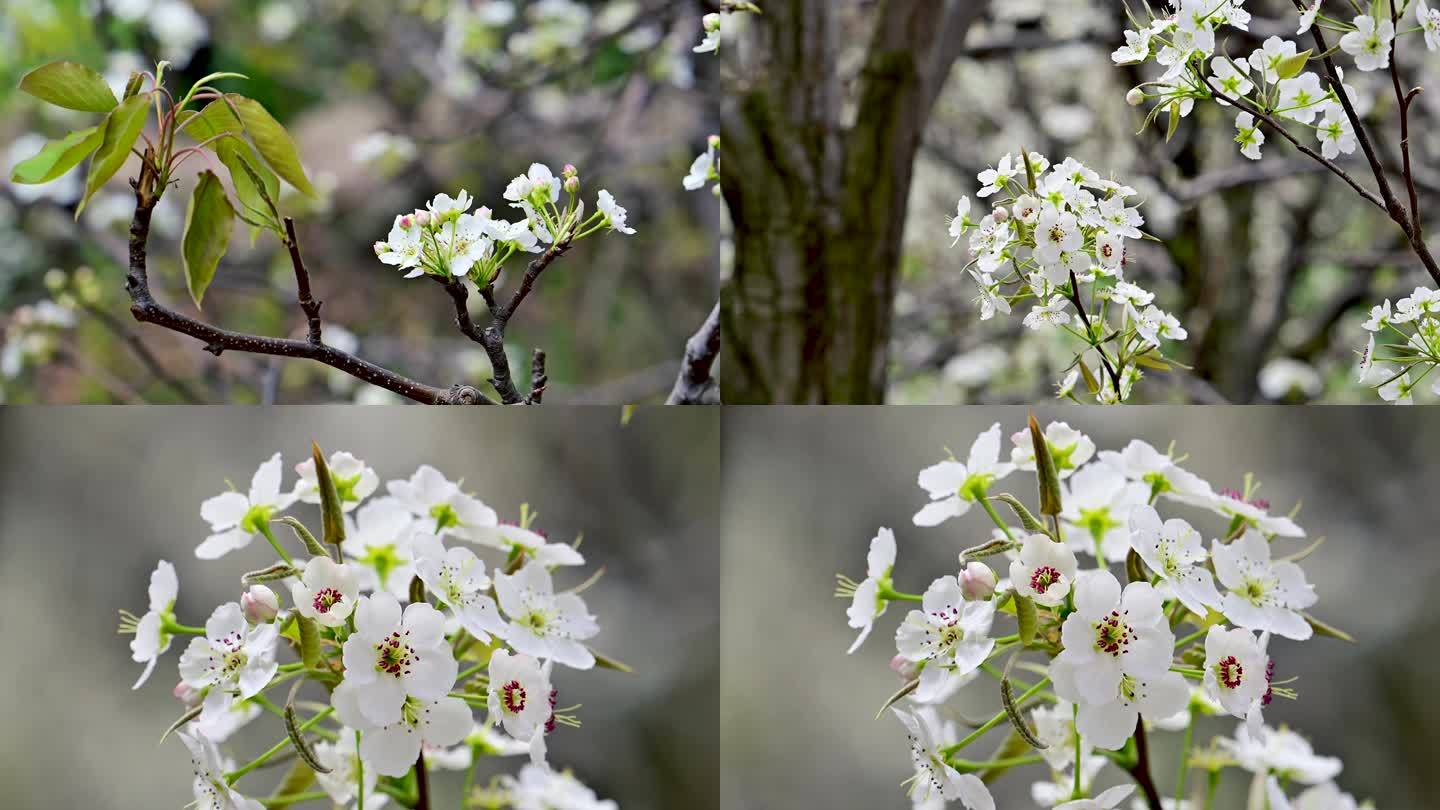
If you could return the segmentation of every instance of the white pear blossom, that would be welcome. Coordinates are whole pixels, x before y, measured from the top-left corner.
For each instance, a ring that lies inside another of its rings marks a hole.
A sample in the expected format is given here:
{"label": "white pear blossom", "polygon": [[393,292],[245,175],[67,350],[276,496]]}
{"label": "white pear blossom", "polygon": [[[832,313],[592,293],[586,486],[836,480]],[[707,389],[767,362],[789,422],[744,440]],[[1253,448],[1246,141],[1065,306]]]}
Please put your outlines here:
{"label": "white pear blossom", "polygon": [[1252,114],[1247,112],[1237,114],[1235,125],[1237,132],[1235,140],[1240,146],[1241,155],[1253,160],[1258,160],[1262,157],[1261,148],[1265,142],[1265,133],[1259,129]]}
{"label": "white pear blossom", "polygon": [[439,193],[426,204],[426,209],[435,217],[442,218],[459,215],[469,211],[473,204],[473,200],[466,190],[461,189],[457,196],[453,198],[445,193]]}
{"label": "white pear blossom", "polygon": [[562,183],[545,164],[533,163],[525,175],[514,177],[503,194],[504,198],[511,201],[512,206],[521,207],[520,202],[529,202],[533,197],[551,203],[558,201]]}
{"label": "white pear blossom", "polygon": [[383,807],[389,796],[375,792],[376,784],[379,776],[374,767],[364,767],[357,740],[357,731],[348,727],[338,729],[336,742],[318,741],[312,745],[317,760],[330,770],[314,772],[316,781],[335,804],[353,808],[358,795],[363,795],[366,807]]}
{"label": "white pear blossom", "polygon": [[421,521],[433,520],[432,532],[438,534],[453,534],[465,538],[473,530],[493,527],[499,522],[495,511],[476,498],[464,493],[457,482],[452,482],[430,465],[421,465],[409,479],[387,482],[387,491]]}
{"label": "white pear blossom", "polygon": [[1265,82],[1273,85],[1279,81],[1279,66],[1288,59],[1297,55],[1297,47],[1295,42],[1283,39],[1277,36],[1271,36],[1264,41],[1261,48],[1252,52],[1248,58],[1249,63],[1262,77]]}
{"label": "white pear blossom", "polygon": [[1119,806],[1135,789],[1135,785],[1123,785],[1107,789],[1093,799],[1081,799],[1058,805],[1054,810],[1111,810]]}
{"label": "white pear blossom", "polygon": [[1043,534],[1031,534],[1023,540],[1018,557],[1012,561],[1009,571],[1011,583],[1018,595],[1030,598],[1040,605],[1055,606],[1063,603],[1077,575],[1078,565],[1073,551],[1064,544],[1055,542]]}
{"label": "white pear blossom", "polygon": [[237,601],[219,605],[205,623],[206,636],[192,638],[179,660],[179,672],[184,683],[198,690],[211,689],[205,701],[207,709],[228,708],[233,698],[249,699],[259,693],[271,681],[278,669],[275,653],[279,630],[274,624],[264,624],[249,628]]}
{"label": "white pear blossom", "polygon": [[1354,58],[1358,69],[1365,72],[1388,68],[1390,45],[1395,35],[1395,27],[1391,20],[1383,19],[1378,22],[1371,15],[1361,15],[1354,18],[1353,23],[1356,29],[1345,34],[1340,38],[1339,47]]}
{"label": "white pear blossom", "polygon": [[1223,488],[1217,492],[1207,488],[1203,491],[1180,493],[1173,495],[1178,500],[1205,508],[1233,520],[1237,520],[1268,535],[1272,534],[1282,537],[1304,537],[1306,532],[1287,515],[1269,515],[1269,502],[1263,499],[1250,499],[1243,493],[1233,489]]}
{"label": "white pear blossom", "polygon": [[1324,0],[1308,0],[1301,11],[1300,20],[1300,26],[1296,33],[1297,36],[1307,33],[1311,28]]}
{"label": "white pear blossom", "polygon": [[1357,144],[1356,136],[1349,119],[1340,105],[1332,103],[1326,107],[1324,116],[1317,129],[1317,135],[1322,146],[1322,155],[1328,159],[1335,159],[1341,154],[1353,154]]}
{"label": "white pear blossom", "polygon": [[1188,690],[1181,675],[1169,671],[1174,641],[1159,597],[1147,582],[1134,582],[1122,589],[1113,575],[1103,569],[1080,574],[1075,587],[1075,610],[1062,625],[1063,651],[1051,662],[1050,673],[1057,695],[1078,705],[1077,727],[1082,737],[1098,748],[1118,749],[1132,736],[1139,715],[1162,717],[1176,713],[1188,700]]}
{"label": "white pear blossom", "polygon": [[1338,758],[1317,755],[1308,740],[1290,729],[1274,729],[1267,726],[1261,728],[1258,734],[1252,732],[1245,723],[1237,725],[1234,739],[1220,738],[1218,742],[1243,768],[1257,774],[1273,774],[1287,780],[1310,785],[1317,785],[1334,779],[1344,767]]}
{"label": "white pear blossom", "polygon": [[194,775],[192,786],[195,799],[193,806],[198,810],[265,810],[259,801],[244,796],[230,786],[225,776],[225,768],[218,749],[213,741],[198,733],[188,733],[181,731],[176,734],[190,751]]}
{"label": "white pear blossom", "polygon": [[611,229],[623,234],[632,235],[636,233],[634,229],[627,226],[627,210],[619,205],[608,190],[601,189],[598,193],[596,206]]}
{"label": "white pear blossom", "polygon": [[295,495],[281,492],[282,468],[281,455],[276,453],[260,466],[252,477],[248,495],[231,490],[206,500],[201,506],[201,517],[210,525],[212,533],[194,551],[199,559],[213,560],[247,546],[266,529],[272,517],[294,503]]}
{"label": "white pear blossom", "polygon": [[1129,520],[1131,545],[1150,570],[1161,579],[1186,608],[1198,616],[1206,616],[1208,607],[1218,607],[1222,602],[1210,572],[1203,566],[1208,556],[1201,535],[1186,521],[1176,518],[1163,521],[1152,506],[1142,503],[1131,510]]}
{"label": "white pear blossom", "polygon": [[427,592],[452,610],[463,628],[483,643],[489,643],[491,635],[504,635],[506,626],[500,615],[495,601],[489,594],[492,579],[486,574],[485,564],[469,548],[455,547],[445,549],[439,536],[418,531],[412,538],[412,550],[416,557],[415,572],[427,588]]}
{"label": "white pear blossom", "polygon": [[971,201],[969,197],[960,197],[957,203],[956,215],[949,221],[948,232],[953,239],[951,246],[952,248],[959,242],[966,230],[975,225],[969,219],[969,213],[971,206]]}
{"label": "white pear blossom", "polygon": [[600,629],[594,618],[589,614],[583,600],[574,593],[555,593],[550,574],[544,565],[531,561],[513,575],[496,574],[494,585],[500,608],[510,622],[504,633],[505,640],[518,652],[559,663],[577,669],[588,669],[594,666],[594,655],[582,642],[596,635]]}
{"label": "white pear blossom", "polygon": [[882,527],[871,541],[867,557],[867,577],[854,588],[851,604],[847,611],[849,626],[862,631],[847,651],[850,655],[857,650],[871,632],[875,620],[885,613],[888,601],[880,597],[880,582],[889,582],[896,555],[896,545],[894,535],[890,529]]}
{"label": "white pear blossom", "polygon": [[1075,214],[1047,208],[1040,215],[1035,228],[1036,236],[1035,260],[1043,266],[1052,266],[1059,263],[1062,253],[1079,250],[1083,246],[1084,238]]}
{"label": "white pear blossom", "polygon": [[1276,110],[1277,114],[1301,123],[1311,123],[1322,111],[1322,106],[1327,104],[1328,94],[1322,86],[1318,75],[1311,72],[1305,72],[1296,76],[1281,80],[1278,86],[1279,98]]}
{"label": "white pear blossom", "polygon": [[1219,626],[1212,626],[1207,633],[1205,645],[1204,686],[1207,694],[1233,716],[1244,719],[1259,708],[1269,688],[1267,673],[1269,659],[1252,633],[1242,629],[1227,630]]}
{"label": "white pear blossom", "polygon": [[693,48],[693,52],[699,53],[718,52],[720,45],[721,24],[722,14],[712,12],[704,15],[702,19],[704,34],[702,42]]}
{"label": "white pear blossom", "polygon": [[1427,49],[1431,51],[1440,50],[1440,8],[1430,9],[1424,0],[1417,0],[1415,14],[1417,23],[1423,32]]}
{"label": "white pear blossom", "polygon": [[958,517],[966,513],[978,498],[983,498],[990,485],[1013,471],[1013,465],[999,462],[1000,440],[1000,427],[998,422],[979,436],[972,445],[965,463],[951,459],[928,467],[919,473],[918,484],[929,493],[931,502],[914,515],[913,522],[918,526],[935,526],[953,517]]}
{"label": "white pear blossom", "polygon": [[[1234,61],[1225,57],[1214,57],[1210,63],[1212,74],[1217,84],[1226,95],[1236,98],[1248,96],[1255,86],[1249,77],[1250,65],[1249,61]],[[1223,106],[1229,106],[1229,103],[1217,97],[1216,102]]]}
{"label": "white pear blossom", "polygon": [[1138,64],[1149,58],[1150,52],[1151,34],[1147,28],[1140,31],[1125,30],[1124,34],[1125,38],[1125,45],[1115,50],[1111,55],[1112,61],[1118,65]]}
{"label": "white pear blossom", "polygon": [[394,496],[383,496],[369,501],[352,514],[345,517],[347,539],[340,547],[357,569],[357,577],[363,591],[386,590],[399,598],[405,598],[414,570],[411,538],[418,518]]}
{"label": "white pear blossom", "polygon": [[982,171],[977,177],[982,186],[976,194],[982,198],[988,197],[1002,190],[1018,176],[1024,176],[1025,168],[1023,161],[1017,161],[1012,167],[1012,156],[1007,153],[1001,159],[995,168]]}
{"label": "white pear blossom", "polygon": [[501,724],[509,735],[527,745],[538,735],[543,735],[553,714],[552,689],[548,670],[532,657],[522,654],[512,654],[504,650],[497,650],[492,656],[489,668],[489,683],[487,695],[489,721],[490,725]]}
{"label": "white pear blossom", "polygon": [[426,699],[407,695],[397,707],[395,720],[384,724],[374,722],[366,711],[370,696],[365,689],[348,688],[352,682],[348,677],[333,691],[332,700],[336,715],[341,722],[361,732],[360,757],[380,776],[403,777],[415,764],[423,745],[444,747],[459,743],[469,733],[473,720],[470,710],[462,699],[443,695],[436,699]]}
{"label": "white pear blossom", "polygon": [[686,190],[693,191],[701,189],[708,183],[718,178],[715,147],[718,138],[712,138],[706,150],[694,159],[687,174],[683,179],[682,184]]}
{"label": "white pear blossom", "polygon": [[977,670],[994,648],[994,640],[988,637],[994,618],[994,605],[990,602],[966,602],[956,576],[946,576],[934,581],[922,597],[922,610],[911,610],[895,634],[898,654],[908,662],[925,662],[915,694],[916,701],[927,703],[952,690],[955,680]]}
{"label": "white pear blossom", "polygon": [[546,536],[538,532],[512,523],[499,522],[493,526],[476,527],[466,532],[461,538],[485,546],[504,551],[509,558],[523,556],[548,567],[584,565],[584,558],[573,545],[550,542]]}
{"label": "white pear blossom", "polygon": [[[1058,474],[1062,479],[1070,477],[1079,467],[1091,459],[1095,452],[1094,442],[1087,436],[1064,422],[1052,422],[1046,425],[1043,435]],[[1011,463],[1018,470],[1032,472],[1036,471],[1034,444],[1028,430],[1020,430],[1012,435]]]}
{"label": "white pear blossom", "polygon": [[318,556],[309,560],[298,581],[291,584],[292,599],[299,614],[325,627],[338,627],[344,624],[355,608],[359,593],[359,585],[356,576],[350,565],[338,564],[328,557]]}
{"label": "white pear blossom", "polygon": [[[413,726],[418,720],[417,707],[444,698],[456,680],[458,665],[445,638],[443,615],[427,603],[410,604],[402,611],[397,599],[386,593],[377,593],[360,599],[354,613],[355,632],[346,639],[342,652],[347,676],[332,694],[335,707],[345,723],[357,728],[372,727]],[[347,711],[358,706],[358,712]]]}
{"label": "white pear blossom", "polygon": [[501,785],[508,791],[510,806],[515,810],[619,810],[615,801],[599,799],[593,790],[583,784],[568,772],[557,772],[542,765],[530,764],[521,769],[518,779],[507,775],[501,776]]}
{"label": "white pear blossom", "polygon": [[1133,306],[1126,308],[1137,334],[1150,346],[1159,347],[1163,340],[1183,341],[1188,337],[1188,331],[1181,326],[1178,319],[1150,304],[1142,311],[1137,311]]}
{"label": "white pear blossom", "polygon": [[1258,532],[1248,531],[1235,541],[1226,545],[1216,540],[1212,545],[1212,557],[1217,577],[1227,590],[1220,607],[1227,618],[1240,627],[1271,632],[1290,639],[1303,641],[1313,636],[1313,630],[1300,611],[1313,605],[1317,599],[1313,587],[1306,582],[1303,572],[1296,563],[1288,561],[1272,562],[1270,543]]}
{"label": "white pear blossom", "polygon": [[1065,538],[1070,547],[1109,562],[1121,560],[1130,549],[1129,523],[1132,510],[1146,502],[1149,493],[1142,484],[1127,480],[1122,470],[1108,463],[1103,458],[1082,468],[1062,484],[1061,518],[1066,524]]}
{"label": "white pear blossom", "polygon": [[909,712],[892,707],[892,711],[906,728],[915,774],[911,796],[917,801],[925,801],[937,795],[947,801],[959,800],[967,810],[995,810],[994,800],[985,784],[974,774],[961,774],[947,763],[939,748],[937,733],[932,716]]}
{"label": "white pear blossom", "polygon": [[[178,595],[178,579],[173,565],[162,559],[151,575],[148,590],[148,611],[133,623],[134,638],[130,643],[132,658],[135,662],[146,665],[131,689],[138,689],[148,680],[159,658],[169,649],[172,639],[171,633],[165,629],[165,617],[171,615]],[[127,629],[133,627],[127,621]]]}
{"label": "white pear blossom", "polygon": [[1066,310],[1070,301],[1062,296],[1056,295],[1049,299],[1047,303],[1033,307],[1023,320],[1023,325],[1028,328],[1037,330],[1048,325],[1062,325],[1068,323],[1072,318]]}

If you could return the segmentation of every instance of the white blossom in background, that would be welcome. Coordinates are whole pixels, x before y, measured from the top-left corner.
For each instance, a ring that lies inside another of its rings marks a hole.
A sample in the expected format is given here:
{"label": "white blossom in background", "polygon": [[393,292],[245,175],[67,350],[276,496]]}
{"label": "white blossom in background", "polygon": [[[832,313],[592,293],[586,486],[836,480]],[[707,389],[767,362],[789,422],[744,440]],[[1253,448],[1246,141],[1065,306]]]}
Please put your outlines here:
{"label": "white blossom in background", "polygon": [[980,435],[971,446],[966,464],[952,459],[928,467],[919,473],[918,484],[929,493],[931,502],[914,515],[913,522],[918,526],[933,526],[952,518],[964,515],[978,498],[982,498],[990,485],[1009,474],[1014,468],[1012,464],[999,461],[1000,443],[1000,427],[998,423]]}
{"label": "white blossom in background", "polygon": [[[1032,484],[1015,484],[998,509],[947,508],[946,518],[979,522],[950,524],[932,541],[947,549],[960,539],[959,567],[925,579],[900,570],[888,531],[874,538],[863,581],[837,575],[849,625],[865,634],[882,621],[891,602],[910,602],[895,631],[897,653],[887,664],[904,685],[897,692],[873,696],[904,724],[914,773],[903,785],[916,809],[995,807],[980,772],[1031,772],[1029,797],[1040,807],[1080,810],[1151,807],[1127,774],[1137,750],[1149,750],[1151,773],[1173,772],[1167,758],[1177,751],[1187,775],[1207,768],[1217,780],[1232,774],[1251,786],[1250,810],[1267,810],[1359,808],[1335,783],[1342,764],[1318,753],[1297,732],[1265,725],[1264,709],[1275,699],[1298,700],[1297,678],[1276,679],[1271,634],[1302,642],[1314,636],[1307,613],[1317,596],[1294,560],[1280,558],[1286,538],[1305,536],[1291,517],[1271,516],[1269,504],[1253,496],[1261,485],[1246,474],[1244,492],[1219,490],[1181,466],[1187,456],[1134,438],[1118,450],[1096,447],[1078,424],[1034,422],[1012,436],[1011,472],[1028,473]],[[972,475],[967,466],[952,460],[922,472],[922,480],[945,473],[930,495],[943,503]],[[1224,716],[1235,735],[1192,744],[1199,719]],[[999,424],[976,439],[971,455],[998,465]],[[1163,810],[1193,810],[1204,779],[1181,801],[1161,796]],[[985,557],[1009,558],[1008,578],[998,582]],[[987,694],[977,684],[988,684],[997,713],[973,705]],[[1158,734],[1183,734],[1182,747],[1156,742]],[[1101,551],[1082,565],[1075,548]],[[1411,300],[1404,318],[1424,308]],[[1396,318],[1387,306],[1376,320]],[[1345,633],[1316,623],[1329,636]],[[915,582],[931,582],[919,596]]]}
{"label": "white blossom in background", "polygon": [[[281,561],[240,573],[241,599],[216,607],[202,628],[179,622],[175,614],[178,580],[174,567],[162,560],[151,575],[145,615],[121,611],[120,633],[133,634],[132,658],[146,666],[135,688],[144,684],[175,635],[191,636],[178,661],[179,682],[172,691],[186,713],[170,727],[191,752],[195,806],[209,810],[252,810],[313,799],[308,793],[272,796],[263,803],[239,793],[241,781],[285,751],[313,765],[319,790],[339,808],[384,807],[390,800],[384,778],[411,779],[422,751],[427,770],[468,770],[480,756],[531,758],[518,779],[501,774],[483,790],[505,806],[535,810],[578,807],[614,808],[568,774],[547,765],[547,735],[581,726],[573,707],[557,711],[553,663],[588,669],[595,661],[584,642],[599,633],[599,624],[575,592],[557,591],[548,566],[571,568],[584,562],[572,547],[548,543],[540,533],[513,525],[501,534],[493,511],[431,466],[389,483],[390,494],[373,497],[380,479],[374,468],[343,451],[297,466],[300,479],[291,492],[281,492],[281,456],[273,456],[254,474],[249,494],[230,492],[207,500],[200,511],[215,534],[231,533],[226,548],[241,548],[297,499],[343,521],[347,535],[340,539],[299,527],[284,537],[309,555],[295,561],[279,538],[266,534]],[[286,715],[291,742],[244,762],[232,737],[270,712]],[[297,687],[312,680],[330,690],[329,703],[295,702]],[[262,693],[287,681],[295,686],[283,711],[264,698],[279,702],[282,691]],[[491,575],[480,553],[491,554],[496,572],[528,559],[512,574]],[[465,199],[437,200],[436,209],[463,210]],[[316,484],[327,474],[337,486],[324,491]],[[445,548],[447,540],[477,543]],[[524,507],[522,524],[535,516]]]}
{"label": "white blossom in background", "polygon": [[195,553],[199,559],[212,560],[248,546],[254,538],[268,531],[268,524],[273,517],[293,504],[296,498],[294,494],[281,492],[282,467],[280,454],[276,453],[259,467],[252,477],[248,494],[230,491],[206,500],[201,506],[201,517],[210,524],[212,534],[196,548]]}

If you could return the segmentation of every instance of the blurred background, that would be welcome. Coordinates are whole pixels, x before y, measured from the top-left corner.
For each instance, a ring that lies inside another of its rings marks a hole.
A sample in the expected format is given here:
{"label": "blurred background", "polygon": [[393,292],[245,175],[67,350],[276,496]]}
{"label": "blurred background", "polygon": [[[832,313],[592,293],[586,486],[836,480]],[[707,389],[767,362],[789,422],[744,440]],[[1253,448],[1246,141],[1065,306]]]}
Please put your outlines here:
{"label": "blurred background", "polygon": [[[504,185],[534,162],[578,166],[588,207],[601,187],[613,192],[639,234],[588,238],[547,272],[507,333],[512,366],[527,369],[533,346],[548,351],[551,402],[622,403],[662,399],[674,379],[685,343],[714,304],[717,203],[708,193],[686,193],[680,181],[716,126],[705,89],[714,59],[691,51],[701,38],[701,0],[177,0],[0,0],[0,243],[0,397],[13,402],[387,402],[391,396],[317,364],[232,353],[216,359],[189,337],[132,321],[122,286],[135,159],[72,221],[83,183],[83,167],[43,187],[10,183],[10,168],[91,116],[52,108],[14,89],[25,71],[56,58],[86,63],[121,88],[130,73],[170,59],[169,86],[182,88],[214,70],[250,76],[221,86],[256,98],[290,130],[321,198],[318,202],[287,190],[281,209],[294,215],[317,297],[324,300],[327,341],[434,386],[488,379],[489,359],[454,327],[451,303],[439,285],[409,280],[374,258],[372,243],[385,238],[395,215],[422,206],[437,193],[466,189],[482,204],[504,212]],[[288,257],[269,235],[254,247],[237,235],[205,302],[204,319],[237,330],[287,337],[304,333]],[[179,186],[161,200],[150,245],[151,283],[160,299],[192,315],[177,247],[197,161],[186,161]]]}
{"label": "blurred background", "polygon": [[[198,506],[232,482],[245,489],[256,466],[277,450],[283,452],[288,490],[313,438],[328,451],[347,449],[374,466],[383,481],[407,477],[422,463],[432,464],[514,522],[523,502],[539,512],[538,526],[558,540],[584,533],[585,572],[557,575],[557,587],[572,587],[602,565],[606,575],[584,595],[602,627],[594,648],[633,666],[635,672],[558,670],[555,680],[563,705],[580,704],[583,729],[561,729],[549,739],[551,762],[573,768],[578,778],[628,810],[718,806],[718,416],[707,409],[640,409],[624,428],[615,408],[525,411],[444,409],[406,410],[400,426],[394,410],[357,408],[207,409],[172,408],[42,409],[7,407],[0,417],[0,611],[10,653],[1,660],[0,778],[7,808],[99,807],[141,810],[181,807],[191,802],[189,755],[177,739],[155,744],[183,707],[170,695],[183,638],[174,643],[140,692],[129,691],[140,667],[129,659],[128,637],[115,635],[116,609],[142,610],[149,576],[158,558],[173,561],[179,578],[178,621],[201,625],[214,605],[239,598],[239,574],[274,561],[263,542],[207,565],[193,557],[193,548],[207,533]],[[285,734],[278,720],[265,714],[232,738],[233,750],[246,761]],[[443,772],[433,778],[436,807],[457,807],[462,775]],[[482,762],[477,785],[499,771],[518,772],[523,757]],[[315,508],[298,504],[294,512],[313,527],[319,522]],[[278,772],[255,779],[268,790]]]}
{"label": "blurred background", "polygon": [[[1418,285],[1435,286],[1393,222],[1272,132],[1259,162],[1239,155],[1231,109],[1199,103],[1167,143],[1164,119],[1139,133],[1148,108],[1126,105],[1127,90],[1157,75],[1156,65],[1116,68],[1110,54],[1124,43],[1126,4],[1109,0],[776,0],[761,17],[734,14],[725,60],[722,130],[730,163],[724,182],[737,237],[726,280],[727,350],[736,358],[748,344],[760,360],[725,379],[726,402],[1013,403],[1047,400],[1074,356],[1069,335],[1022,328],[1021,315],[980,322],[965,244],[952,248],[946,227],[961,195],[972,198],[972,219],[989,212],[976,175],[1023,146],[1059,163],[1068,156],[1136,188],[1145,230],[1164,241],[1134,244],[1128,272],[1190,331],[1186,342],[1168,346],[1194,373],[1146,373],[1135,402],[1379,402],[1374,391],[1356,383],[1358,354],[1367,341],[1361,325],[1372,305],[1406,296]],[[1359,72],[1343,53],[1338,57],[1388,165],[1399,165],[1399,115],[1388,71]],[[1440,199],[1440,93],[1425,92],[1412,107],[1411,145],[1422,209],[1433,217]],[[1234,56],[1247,54],[1272,35],[1299,42],[1296,5],[1288,0],[1247,0],[1250,34],[1225,27],[1218,47]],[[1397,39],[1397,63],[1405,86],[1430,84],[1440,61],[1416,33]],[[1360,151],[1337,161],[1372,188],[1375,183]],[[1329,0],[1323,11],[1348,20],[1356,13],[1347,3]],[[785,196],[795,186],[815,193]],[[1412,10],[1401,29],[1414,29]],[[1127,5],[1143,16],[1145,3]]]}
{"label": "blurred background", "polygon": [[[955,568],[957,551],[989,537],[991,525],[980,510],[928,530],[914,527],[910,518],[928,499],[915,482],[919,470],[945,457],[945,446],[963,458],[975,436],[998,420],[1007,459],[1010,434],[1025,426],[1024,409],[1000,408],[729,409],[726,413],[722,590],[722,788],[726,810],[790,807],[909,808],[901,783],[913,774],[902,725],[890,716],[875,720],[876,711],[901,683],[888,667],[902,610],[893,605],[853,657],[844,654],[856,635],[846,624],[846,602],[832,596],[837,572],[863,577],[868,543],[881,525],[894,529],[897,541],[896,588],[916,593]],[[1271,642],[1279,679],[1296,675],[1299,701],[1277,700],[1265,711],[1268,724],[1287,724],[1312,740],[1317,753],[1343,758],[1342,788],[1383,808],[1429,808],[1440,787],[1432,756],[1440,742],[1440,711],[1431,698],[1440,612],[1427,596],[1440,569],[1432,483],[1440,473],[1440,425],[1417,409],[1147,408],[1119,410],[1037,408],[1041,424],[1057,418],[1090,435],[1099,449],[1119,450],[1134,437],[1190,455],[1184,466],[1219,487],[1242,487],[1244,473],[1253,471],[1276,512],[1303,502],[1298,519],[1312,537],[1329,538],[1303,565],[1320,598],[1313,613],[1354,633],[1356,645],[1326,638]],[[1180,733],[1151,733],[1153,772],[1162,794],[1173,791]],[[1032,807],[1030,784],[1046,772],[1034,766],[1006,775],[993,786],[999,808]],[[950,703],[966,717],[988,717],[999,708],[998,688],[983,677]],[[1249,773],[1227,770],[1216,807],[1243,808]],[[1196,728],[1196,746],[1234,731],[1235,721],[1211,718]],[[996,486],[1034,503],[1034,479],[1017,472]],[[1174,506],[1161,513],[1188,519],[1211,535],[1222,528],[1203,513]],[[1117,784],[1124,775],[1108,765],[1101,784]]]}

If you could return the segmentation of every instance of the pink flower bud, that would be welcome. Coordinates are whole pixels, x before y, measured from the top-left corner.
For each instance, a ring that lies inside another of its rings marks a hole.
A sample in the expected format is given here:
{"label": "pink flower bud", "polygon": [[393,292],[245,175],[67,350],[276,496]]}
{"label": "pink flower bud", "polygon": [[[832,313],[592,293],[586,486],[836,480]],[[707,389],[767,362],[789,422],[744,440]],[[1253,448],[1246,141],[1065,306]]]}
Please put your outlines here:
{"label": "pink flower bud", "polygon": [[570,176],[565,180],[564,187],[566,191],[572,194],[577,193],[580,187],[580,182],[577,176]]}
{"label": "pink flower bud", "polygon": [[563,167],[562,176],[567,178],[577,176],[578,174],[578,169],[572,164],[567,164]]}
{"label": "pink flower bud", "polygon": [[476,213],[477,217],[482,220],[488,220],[492,218],[492,209],[487,206],[481,206]]}
{"label": "pink flower bud", "polygon": [[919,676],[919,668],[916,663],[907,660],[901,656],[897,655],[892,658],[890,664],[890,668],[899,676],[901,680],[907,682]]}
{"label": "pink flower bud", "polygon": [[716,134],[711,134],[707,140],[709,148],[719,148],[721,141],[720,135]]}
{"label": "pink flower bud", "polygon": [[405,215],[400,218],[399,223],[402,228],[409,229],[415,225],[415,217],[412,215]]}
{"label": "pink flower bud", "polygon": [[255,625],[272,623],[275,619],[279,609],[278,598],[272,590],[263,584],[254,584],[241,597],[242,610],[248,622]]}
{"label": "pink flower bud", "polygon": [[193,708],[201,703],[203,697],[202,693],[198,690],[181,681],[175,687],[172,692],[175,698],[188,708]]}
{"label": "pink flower bud", "polygon": [[427,211],[419,211],[414,215],[414,220],[419,226],[424,227],[428,226],[432,220],[432,215]]}
{"label": "pink flower bud", "polygon": [[960,586],[965,599],[973,601],[982,601],[990,599],[994,593],[997,583],[997,578],[995,572],[983,562],[971,561],[965,565],[958,575]]}
{"label": "pink flower bud", "polygon": [[997,223],[1003,223],[1009,219],[1009,211],[1003,206],[998,206],[993,210],[994,221]]}

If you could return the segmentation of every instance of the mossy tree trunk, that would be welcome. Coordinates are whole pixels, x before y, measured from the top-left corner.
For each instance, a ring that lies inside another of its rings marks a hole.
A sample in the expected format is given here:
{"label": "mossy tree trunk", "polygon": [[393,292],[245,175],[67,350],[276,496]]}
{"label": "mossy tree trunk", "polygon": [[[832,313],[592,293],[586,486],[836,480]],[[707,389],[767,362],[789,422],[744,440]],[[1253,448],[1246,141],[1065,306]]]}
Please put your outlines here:
{"label": "mossy tree trunk", "polygon": [[735,249],[733,272],[722,292],[722,332],[727,360],[725,402],[878,403],[884,398],[892,310],[900,267],[901,243],[916,154],[934,102],[971,24],[984,12],[985,0],[880,0],[869,15],[871,33],[854,87],[844,87],[838,69],[844,47],[841,18],[855,10],[836,0],[772,0],[752,23],[754,37],[741,44],[739,58],[728,65],[721,119],[725,160],[723,190],[734,223]]}

